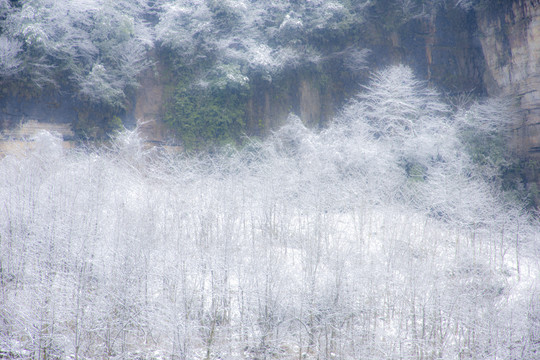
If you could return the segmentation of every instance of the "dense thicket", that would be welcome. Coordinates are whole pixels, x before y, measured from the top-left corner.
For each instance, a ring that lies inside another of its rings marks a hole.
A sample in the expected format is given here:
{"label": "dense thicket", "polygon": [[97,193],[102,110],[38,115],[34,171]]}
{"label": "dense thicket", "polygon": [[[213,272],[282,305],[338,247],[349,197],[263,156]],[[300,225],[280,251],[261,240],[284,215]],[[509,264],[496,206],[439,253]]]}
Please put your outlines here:
{"label": "dense thicket", "polygon": [[498,167],[485,161],[480,169],[463,148],[468,132],[493,134],[493,124],[508,115],[503,105],[474,104],[466,111],[454,112],[404,66],[397,66],[377,73],[368,87],[344,108],[337,120],[322,132],[313,132],[294,117],[265,142],[252,142],[241,151],[226,149],[211,156],[175,157],[144,149],[136,131],[121,134],[110,149],[63,151],[57,138],[45,132],[34,140],[35,147],[23,156],[7,156],[0,160],[0,357],[34,359],[366,359],[537,359],[540,352],[539,226],[521,202],[509,201],[489,179]]}

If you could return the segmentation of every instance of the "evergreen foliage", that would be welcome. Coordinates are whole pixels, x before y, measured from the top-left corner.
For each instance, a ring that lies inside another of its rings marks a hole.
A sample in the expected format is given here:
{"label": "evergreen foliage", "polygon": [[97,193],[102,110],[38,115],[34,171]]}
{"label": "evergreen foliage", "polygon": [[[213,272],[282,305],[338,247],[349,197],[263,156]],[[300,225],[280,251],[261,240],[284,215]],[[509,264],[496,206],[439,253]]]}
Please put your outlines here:
{"label": "evergreen foliage", "polygon": [[179,87],[176,90],[164,119],[180,136],[187,150],[200,150],[212,145],[237,142],[244,127],[245,121],[245,109],[248,95],[245,91],[226,88],[221,89],[217,88],[209,89]]}

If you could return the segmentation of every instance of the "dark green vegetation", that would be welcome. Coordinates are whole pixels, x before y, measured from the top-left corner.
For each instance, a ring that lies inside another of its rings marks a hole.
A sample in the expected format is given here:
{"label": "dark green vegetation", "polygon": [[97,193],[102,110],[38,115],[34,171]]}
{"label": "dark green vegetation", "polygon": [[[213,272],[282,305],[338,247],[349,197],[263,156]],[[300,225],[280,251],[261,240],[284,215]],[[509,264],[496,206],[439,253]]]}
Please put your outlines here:
{"label": "dark green vegetation", "polygon": [[187,149],[203,149],[212,144],[219,144],[239,142],[239,136],[245,129],[245,109],[247,101],[247,94],[246,90],[225,88],[204,89],[190,88],[180,84],[167,104],[167,108],[164,118],[165,122],[175,130],[181,138],[184,145]]}

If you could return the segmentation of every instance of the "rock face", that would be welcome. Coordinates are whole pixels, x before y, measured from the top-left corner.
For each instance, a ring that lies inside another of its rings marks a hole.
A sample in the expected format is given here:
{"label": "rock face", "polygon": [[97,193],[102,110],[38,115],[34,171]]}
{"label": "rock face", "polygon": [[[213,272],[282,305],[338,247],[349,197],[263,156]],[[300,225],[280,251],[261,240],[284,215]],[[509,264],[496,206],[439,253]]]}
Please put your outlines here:
{"label": "rock face", "polygon": [[31,120],[38,121],[41,123],[69,123],[77,118],[77,105],[75,100],[68,96],[61,96],[54,94],[46,94],[37,98],[29,96],[8,94],[7,96],[0,96],[0,131],[6,131],[13,129],[21,124]]}
{"label": "rock face", "polygon": [[[465,92],[472,92],[478,95],[485,95],[483,76],[485,65],[481,45],[477,38],[477,23],[473,11],[465,11],[450,5],[441,8],[428,15],[411,19],[397,28],[389,29],[388,20],[384,23],[374,22],[368,32],[372,34],[380,34],[367,42],[366,47],[373,49],[376,61],[371,67],[375,68],[392,63],[402,63],[411,67],[418,78],[429,81],[440,90],[450,94]],[[378,8],[372,16],[378,19],[384,17],[386,8]]]}
{"label": "rock face", "polygon": [[161,120],[163,113],[163,102],[164,82],[161,75],[165,71],[154,50],[149,53],[149,58],[154,65],[142,72],[139,77],[140,86],[135,96],[134,107],[132,110],[134,120],[139,128],[142,135],[147,141],[155,143],[163,143],[169,140],[165,126]]}
{"label": "rock face", "polygon": [[248,133],[254,135],[263,135],[283,124],[288,115],[292,112],[298,115],[305,124],[313,128],[323,127],[334,116],[335,110],[344,100],[346,91],[337,75],[325,77],[321,68],[324,67],[319,65],[319,69],[292,71],[288,72],[272,82],[261,78],[252,79],[250,86],[250,94],[246,114],[246,125]]}
{"label": "rock face", "polygon": [[32,149],[35,144],[33,141],[36,136],[42,131],[46,131],[62,139],[61,144],[64,148],[70,148],[74,146],[74,134],[69,123],[52,123],[49,118],[46,122],[39,122],[35,120],[29,120],[18,125],[10,130],[4,131],[0,139],[0,157],[4,154],[24,154],[26,150]]}
{"label": "rock face", "polygon": [[248,131],[257,135],[277,127],[290,111],[294,112],[307,124],[312,127],[324,126],[334,116],[337,109],[361,88],[360,84],[364,84],[369,81],[371,71],[393,64],[405,64],[411,67],[418,78],[428,81],[444,92],[451,95],[466,92],[482,96],[486,94],[484,79],[485,64],[483,50],[478,37],[477,23],[474,11],[465,11],[452,6],[440,9],[431,15],[410,19],[398,25],[392,23],[396,20],[390,16],[384,2],[380,2],[370,10],[369,17],[375,20],[367,22],[356,37],[342,39],[342,48],[370,49],[371,55],[366,57],[365,71],[350,72],[344,64],[347,59],[346,51],[326,55],[326,60],[314,68],[294,71],[271,84],[256,80],[252,84],[253,90],[248,109]]}
{"label": "rock face", "polygon": [[540,0],[507,0],[491,8],[480,9],[477,13],[477,20],[486,67],[484,82],[489,95],[517,98],[521,112],[520,121],[515,124],[512,145],[520,157],[528,162],[526,177],[530,183],[535,183],[540,186],[540,170],[537,164],[540,160]]}
{"label": "rock face", "polygon": [[371,55],[366,56],[365,70],[351,72],[345,64],[347,60],[347,51],[325,54],[319,64],[288,72],[270,82],[263,79],[251,79],[251,93],[247,111],[247,130],[249,134],[261,135],[280,126],[290,111],[294,112],[310,127],[324,127],[337,111],[347,100],[361,89],[361,84],[368,82],[372,71],[393,64],[405,64],[411,67],[418,78],[429,82],[447,94],[472,93],[481,96],[487,94],[484,82],[485,61],[481,44],[478,40],[478,29],[474,11],[465,11],[450,5],[430,15],[411,19],[398,25],[392,23],[396,20],[390,16],[384,2],[380,2],[370,10],[369,18],[374,20],[365,23],[365,27],[359,30],[360,34],[350,34],[341,40],[341,48],[369,49]]}

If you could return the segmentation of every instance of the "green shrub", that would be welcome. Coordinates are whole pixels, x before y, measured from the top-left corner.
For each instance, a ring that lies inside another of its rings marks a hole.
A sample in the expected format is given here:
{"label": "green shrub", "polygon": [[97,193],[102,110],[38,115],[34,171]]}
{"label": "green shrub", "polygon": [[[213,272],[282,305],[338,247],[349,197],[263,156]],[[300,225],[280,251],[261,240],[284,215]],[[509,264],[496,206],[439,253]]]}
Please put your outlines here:
{"label": "green shrub", "polygon": [[214,144],[222,144],[237,141],[245,125],[245,112],[248,93],[241,89],[232,89],[228,87],[208,89],[208,88],[187,87],[180,85],[176,90],[172,98],[168,103],[165,115],[165,122],[173,128],[181,138],[186,149],[199,150]]}

